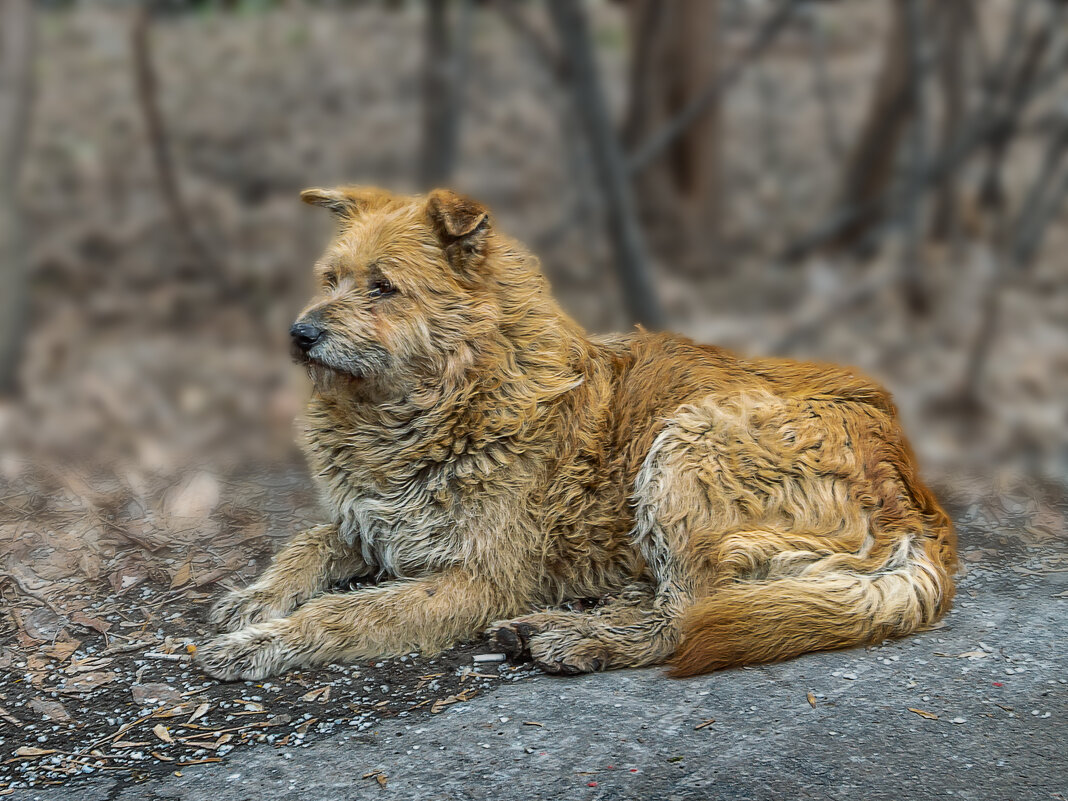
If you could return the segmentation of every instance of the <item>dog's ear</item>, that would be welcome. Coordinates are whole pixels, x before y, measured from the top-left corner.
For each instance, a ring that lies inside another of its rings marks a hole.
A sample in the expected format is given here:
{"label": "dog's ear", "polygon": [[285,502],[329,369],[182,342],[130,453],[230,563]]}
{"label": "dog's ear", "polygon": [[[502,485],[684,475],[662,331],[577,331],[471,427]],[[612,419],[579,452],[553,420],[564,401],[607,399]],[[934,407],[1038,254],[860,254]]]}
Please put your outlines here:
{"label": "dog's ear", "polygon": [[473,277],[484,260],[486,243],[490,227],[490,217],[487,209],[478,202],[448,190],[438,189],[429,194],[426,207],[428,219],[444,250],[449,261],[457,271]]}
{"label": "dog's ear", "polygon": [[382,190],[373,188],[355,187],[341,187],[333,189],[315,188],[303,190],[300,195],[302,201],[308,204],[325,208],[341,219],[352,219],[371,208],[387,194]]}

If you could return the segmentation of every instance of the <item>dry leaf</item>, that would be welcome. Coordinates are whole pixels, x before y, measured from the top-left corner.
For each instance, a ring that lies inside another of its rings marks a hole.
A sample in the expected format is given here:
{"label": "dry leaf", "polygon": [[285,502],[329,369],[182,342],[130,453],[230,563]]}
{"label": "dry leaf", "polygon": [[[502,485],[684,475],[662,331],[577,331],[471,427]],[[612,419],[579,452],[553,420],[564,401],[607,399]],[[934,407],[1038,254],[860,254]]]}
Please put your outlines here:
{"label": "dry leaf", "polygon": [[64,672],[69,675],[75,675],[80,673],[84,673],[101,669],[111,664],[113,659],[109,657],[98,657],[94,656],[71,662],[65,669]]}
{"label": "dry leaf", "polygon": [[302,696],[300,700],[305,702],[309,702],[317,700],[321,702],[325,702],[329,700],[331,688],[330,686],[326,686],[308,692]]}
{"label": "dry leaf", "polygon": [[4,707],[0,706],[0,719],[1,719],[17,727],[21,728],[23,724],[8,711]]}
{"label": "dry leaf", "polygon": [[192,707],[191,702],[184,702],[167,709],[162,709],[152,714],[151,717],[159,719],[167,719],[186,714]]}
{"label": "dry leaf", "polygon": [[56,750],[52,749],[46,749],[30,746],[22,746],[14,751],[16,756],[23,757],[34,757],[48,755],[56,753]]}
{"label": "dry leaf", "polygon": [[174,741],[167,728],[162,724],[157,724],[152,730],[155,735],[162,741],[169,744],[173,743]]}
{"label": "dry leaf", "polygon": [[912,712],[926,719],[933,720],[937,720],[939,716],[936,714],[923,710],[916,708],[908,708],[908,711]]}
{"label": "dry leaf", "polygon": [[82,644],[80,640],[65,640],[63,641],[58,641],[52,645],[43,649],[42,653],[61,662],[72,656]]}
{"label": "dry leaf", "polygon": [[135,702],[141,706],[180,702],[182,698],[180,691],[172,686],[161,683],[134,684],[131,688],[131,694]]}
{"label": "dry leaf", "polygon": [[192,577],[190,562],[185,562],[171,575],[170,589],[174,589],[178,587],[182,586],[190,581]]}
{"label": "dry leaf", "polygon": [[211,703],[202,703],[196,708],[187,722],[191,723],[203,717],[211,708]]}
{"label": "dry leaf", "polygon": [[148,566],[140,553],[135,552],[128,555],[123,560],[113,567],[108,579],[113,591],[118,594],[124,593],[148,579]]}
{"label": "dry leaf", "polygon": [[97,618],[89,616],[79,611],[74,613],[70,619],[72,623],[92,629],[100,633],[105,633],[113,626],[110,622]]}
{"label": "dry leaf", "polygon": [[57,701],[35,698],[29,702],[30,708],[37,713],[57,722],[70,722],[72,719],[62,704]]}
{"label": "dry leaf", "polygon": [[816,708],[817,703],[814,694],[810,691],[807,695],[807,700],[812,708]]}
{"label": "dry leaf", "polygon": [[67,621],[46,607],[39,607],[24,616],[20,614],[19,616],[22,628],[28,636],[36,640],[50,642],[56,639]]}
{"label": "dry leaf", "polygon": [[436,714],[441,712],[448,706],[463,701],[469,701],[477,694],[478,690],[474,688],[469,689],[443,699],[436,700],[431,708],[431,713]]}
{"label": "dry leaf", "polygon": [[61,692],[68,694],[75,694],[88,692],[94,690],[103,685],[111,683],[118,679],[118,674],[108,671],[102,672],[86,673],[79,675],[67,680]]}

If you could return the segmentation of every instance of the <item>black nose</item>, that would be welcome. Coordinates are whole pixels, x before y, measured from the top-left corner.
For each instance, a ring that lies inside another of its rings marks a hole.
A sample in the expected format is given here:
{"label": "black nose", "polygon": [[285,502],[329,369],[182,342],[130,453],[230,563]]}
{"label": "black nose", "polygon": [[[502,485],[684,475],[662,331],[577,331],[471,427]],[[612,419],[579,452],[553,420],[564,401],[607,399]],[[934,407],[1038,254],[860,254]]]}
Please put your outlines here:
{"label": "black nose", "polygon": [[325,333],[324,329],[312,324],[304,323],[296,323],[291,327],[290,332],[294,342],[301,350],[308,351],[314,347],[323,337]]}

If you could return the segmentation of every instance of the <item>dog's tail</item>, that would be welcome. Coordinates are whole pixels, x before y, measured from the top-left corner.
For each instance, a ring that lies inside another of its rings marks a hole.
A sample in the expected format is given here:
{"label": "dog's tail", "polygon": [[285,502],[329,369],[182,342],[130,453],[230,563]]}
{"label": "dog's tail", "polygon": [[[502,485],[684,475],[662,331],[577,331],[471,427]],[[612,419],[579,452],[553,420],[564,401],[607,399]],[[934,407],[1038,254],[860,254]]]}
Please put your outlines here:
{"label": "dog's tail", "polygon": [[[734,553],[735,561],[747,562],[749,569],[726,577],[684,614],[681,643],[671,662],[670,676],[685,677],[731,666],[781,660],[811,651],[835,649],[878,642],[886,638],[901,636],[935,623],[948,609],[954,590],[949,572],[953,564],[952,525],[938,507],[940,528],[921,534],[902,534],[883,561],[874,565],[851,554],[820,555],[800,552],[768,554],[765,540],[732,537],[735,549],[753,543],[749,553]],[[799,567],[777,572],[775,563]]]}

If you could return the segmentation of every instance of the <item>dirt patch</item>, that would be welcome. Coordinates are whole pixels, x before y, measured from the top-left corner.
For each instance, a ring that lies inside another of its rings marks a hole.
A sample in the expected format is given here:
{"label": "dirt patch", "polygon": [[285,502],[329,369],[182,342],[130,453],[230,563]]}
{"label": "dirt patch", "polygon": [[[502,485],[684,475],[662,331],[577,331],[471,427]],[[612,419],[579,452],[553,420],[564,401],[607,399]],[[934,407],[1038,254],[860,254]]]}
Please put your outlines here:
{"label": "dirt patch", "polygon": [[[187,648],[210,632],[201,621],[206,603],[151,582],[120,598],[107,595],[70,614],[58,614],[47,607],[24,604],[12,613],[17,629],[0,648],[0,773],[0,794],[20,788],[70,784],[98,773],[113,773],[140,781],[192,765],[222,762],[242,748],[259,745],[282,749],[303,747],[318,738],[348,730],[357,733],[373,728],[384,718],[433,715],[505,683],[529,678],[536,670],[493,660],[475,661],[488,650],[484,643],[465,644],[433,659],[414,655],[389,660],[292,672],[265,682],[220,683],[204,676],[191,666]],[[27,650],[21,643],[49,636],[50,642]]]}

